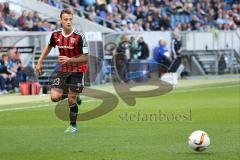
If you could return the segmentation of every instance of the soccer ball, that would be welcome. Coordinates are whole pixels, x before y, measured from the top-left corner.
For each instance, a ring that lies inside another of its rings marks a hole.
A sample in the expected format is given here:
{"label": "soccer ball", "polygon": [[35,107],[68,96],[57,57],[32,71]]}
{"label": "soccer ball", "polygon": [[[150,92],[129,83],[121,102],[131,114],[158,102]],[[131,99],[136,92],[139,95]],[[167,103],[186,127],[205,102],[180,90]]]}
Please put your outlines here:
{"label": "soccer ball", "polygon": [[192,133],[191,134],[189,137],[189,142],[188,140],[189,147],[196,151],[202,151],[207,149],[207,148],[210,144],[210,139],[207,133],[203,131],[199,130],[198,130],[196,131],[195,131]]}

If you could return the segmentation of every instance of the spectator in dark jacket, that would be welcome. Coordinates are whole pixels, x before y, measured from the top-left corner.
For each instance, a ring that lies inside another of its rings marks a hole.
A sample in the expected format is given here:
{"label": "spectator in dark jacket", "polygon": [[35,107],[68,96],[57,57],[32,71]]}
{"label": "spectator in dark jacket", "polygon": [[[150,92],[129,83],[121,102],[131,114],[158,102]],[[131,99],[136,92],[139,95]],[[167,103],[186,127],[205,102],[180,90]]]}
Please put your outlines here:
{"label": "spectator in dark jacket", "polygon": [[5,17],[5,20],[6,24],[10,25],[14,27],[17,27],[17,21],[16,12],[15,11],[11,11],[10,14]]}
{"label": "spectator in dark jacket", "polygon": [[182,45],[181,40],[179,34],[175,32],[174,34],[173,32],[173,38],[171,42],[171,57],[173,60],[176,59],[176,58],[181,56],[181,47]]}
{"label": "spectator in dark jacket", "polygon": [[171,27],[169,19],[167,15],[165,15],[160,19],[159,24],[159,26],[161,30],[171,30]]}
{"label": "spectator in dark jacket", "polygon": [[42,21],[42,18],[41,20],[40,16],[38,12],[34,12],[33,21],[35,22]]}
{"label": "spectator in dark jacket", "polygon": [[35,31],[45,31],[42,26],[42,22],[40,21],[36,22],[35,21],[33,28],[30,30]]}
{"label": "spectator in dark jacket", "polygon": [[6,94],[8,93],[7,88],[7,83],[9,82],[11,73],[9,72],[7,67],[8,63],[8,56],[5,54],[3,54],[0,60],[0,94]]}
{"label": "spectator in dark jacket", "polygon": [[141,60],[146,59],[149,57],[149,48],[145,41],[144,41],[143,37],[140,37],[138,40],[138,48],[140,52],[140,54],[138,58],[139,59],[143,59]]}
{"label": "spectator in dark jacket", "polygon": [[174,32],[172,36],[174,37],[172,37],[171,46],[171,59],[173,60],[173,64],[172,62],[170,69],[169,67],[169,72],[176,72],[179,67],[181,64],[181,47],[182,45],[180,37],[178,33],[176,32]]}

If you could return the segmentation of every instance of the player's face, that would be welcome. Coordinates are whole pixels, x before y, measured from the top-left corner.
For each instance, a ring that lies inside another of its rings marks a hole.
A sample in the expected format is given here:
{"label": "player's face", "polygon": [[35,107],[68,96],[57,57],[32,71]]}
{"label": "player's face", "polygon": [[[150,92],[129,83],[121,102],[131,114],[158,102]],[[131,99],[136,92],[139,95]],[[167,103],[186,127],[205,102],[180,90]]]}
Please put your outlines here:
{"label": "player's face", "polygon": [[69,14],[62,14],[61,23],[63,28],[69,30],[73,29],[72,28],[72,23],[73,15]]}

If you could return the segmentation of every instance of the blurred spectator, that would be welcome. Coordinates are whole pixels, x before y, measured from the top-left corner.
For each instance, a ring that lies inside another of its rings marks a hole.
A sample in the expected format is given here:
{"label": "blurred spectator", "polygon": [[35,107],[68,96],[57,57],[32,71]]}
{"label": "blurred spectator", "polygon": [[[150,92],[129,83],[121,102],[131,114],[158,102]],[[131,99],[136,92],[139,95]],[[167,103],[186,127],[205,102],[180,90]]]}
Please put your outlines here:
{"label": "blurred spectator", "polygon": [[106,4],[106,0],[97,0],[97,4],[100,5]]}
{"label": "blurred spectator", "polygon": [[143,23],[142,19],[140,19],[135,23],[137,23],[140,31],[144,31],[143,24]]}
{"label": "blurred spectator", "polygon": [[25,9],[23,12],[22,10],[22,15],[18,18],[17,23],[18,21],[18,25],[21,29],[24,25],[26,25],[27,16],[27,12]]}
{"label": "blurred spectator", "polygon": [[169,69],[170,72],[176,72],[176,71],[180,65],[181,63],[181,49],[182,45],[179,33],[175,32],[172,34],[171,49],[171,58],[173,62],[170,68]]}
{"label": "blurred spectator", "polygon": [[10,80],[11,89],[15,91],[16,92],[20,91],[19,90],[19,84],[21,79],[19,73],[19,72],[23,66],[22,63],[22,62],[19,58],[19,56],[17,56],[17,52],[16,48],[13,48],[9,50],[8,55],[9,60],[8,65],[8,69],[11,74],[11,82]]}
{"label": "blurred spectator", "polygon": [[131,45],[132,44],[127,35],[124,35],[122,36],[117,48],[117,53],[120,54],[124,54],[129,61],[130,57],[130,53]]}
{"label": "blurred spectator", "polygon": [[118,11],[117,6],[118,8],[117,4],[117,0],[110,0],[110,2],[107,6],[107,9],[108,13],[117,13],[117,9]]}
{"label": "blurred spectator", "polygon": [[127,27],[125,31],[126,32],[134,32],[134,28],[132,23],[130,22],[127,23]]}
{"label": "blurred spectator", "polygon": [[4,8],[4,4],[2,3],[0,3],[0,13],[2,13]]}
{"label": "blurred spectator", "polygon": [[118,75],[121,81],[126,81],[126,75],[128,68],[128,62],[131,58],[131,53],[132,43],[129,39],[127,35],[124,35],[122,36],[117,48],[116,55],[115,54],[114,59]]}
{"label": "blurred spectator", "polygon": [[40,21],[38,21],[34,23],[34,25],[31,30],[34,31],[45,31],[42,27],[42,22]]}
{"label": "blurred spectator", "polygon": [[71,0],[70,3],[72,6],[78,9],[80,9],[80,4],[76,1],[78,0]]}
{"label": "blurred spectator", "polygon": [[162,73],[166,72],[171,63],[170,56],[169,52],[167,48],[167,42],[164,40],[160,40],[159,42],[159,46],[154,48],[153,55],[154,60],[159,63],[158,76],[161,77]]}
{"label": "blurred spectator", "polygon": [[34,16],[33,12],[28,12],[27,15],[26,19],[26,23],[27,23],[29,28],[32,28],[34,23]]}
{"label": "blurred spectator", "polygon": [[[105,19],[107,16],[107,8],[106,4],[103,4],[99,6],[99,14],[98,14],[101,18]],[[120,21],[119,24],[121,21],[121,15],[120,17]],[[115,18],[116,20],[114,21],[117,21],[117,18]],[[120,14],[116,14],[116,16],[118,15]]]}
{"label": "blurred spectator", "polygon": [[220,14],[219,12],[218,17],[216,21],[218,24],[223,24],[227,22],[226,19],[223,18],[223,14],[221,13]]}
{"label": "blurred spectator", "polygon": [[0,60],[0,94],[6,94],[8,93],[7,88],[7,84],[9,80],[11,74],[8,70],[7,68],[8,62],[8,56],[5,54],[3,54]]}
{"label": "blurred spectator", "polygon": [[154,48],[154,54],[153,52],[154,56],[153,54],[154,60],[155,60],[159,63],[166,65],[164,66],[169,66],[171,62],[170,59],[169,50],[168,52],[167,46],[167,42],[164,40],[160,40],[159,42],[159,46]]}
{"label": "blurred spectator", "polygon": [[8,93],[5,87],[6,85],[6,80],[1,74],[0,72],[0,95],[5,94],[7,94]]}
{"label": "blurred spectator", "polygon": [[130,39],[131,46],[130,47],[130,57],[131,61],[133,59],[137,60],[135,59],[138,59],[138,51],[139,53],[138,49],[138,45],[134,36],[131,36]]}
{"label": "blurred spectator", "polygon": [[32,29],[30,24],[26,21],[23,25],[21,29],[21,30],[26,31],[30,31]]}
{"label": "blurred spectator", "polygon": [[111,24],[111,29],[117,32],[121,32],[121,29],[114,23]]}
{"label": "blurred spectator", "polygon": [[8,31],[8,29],[5,24],[4,20],[0,20],[0,31]]}
{"label": "blurred spectator", "polygon": [[140,37],[138,40],[138,46],[137,47],[139,51],[138,56],[137,58],[143,60],[148,58],[149,56],[149,48],[145,41],[144,41],[143,37]]}
{"label": "blurred spectator", "polygon": [[10,14],[9,2],[8,4],[8,2],[4,2],[3,5],[4,6],[2,12],[4,17],[5,17]]}
{"label": "blurred spectator", "polygon": [[92,5],[96,3],[96,0],[83,0],[83,5],[87,6]]}
{"label": "blurred spectator", "polygon": [[142,8],[141,7],[137,7],[134,13],[134,15],[135,15],[137,20],[142,18],[142,13],[143,15]]}
{"label": "blurred spectator", "polygon": [[132,21],[129,16],[130,15],[126,14],[122,17],[124,18],[121,20],[121,24],[125,24],[132,23]]}
{"label": "blurred spectator", "polygon": [[0,12],[0,21],[5,19],[4,18],[2,15],[2,12]]}
{"label": "blurred spectator", "polygon": [[15,11],[11,11],[9,15],[6,16],[5,20],[6,24],[11,25],[13,27],[17,27],[17,15]]}
{"label": "blurred spectator", "polygon": [[96,18],[97,16],[95,8],[93,5],[91,5],[87,7],[86,10],[88,11],[88,15],[87,16],[90,21],[92,21],[97,22]]}
{"label": "blurred spectator", "polygon": [[51,27],[49,23],[47,21],[43,21],[41,29],[43,30],[41,31],[51,31]]}
{"label": "blurred spectator", "polygon": [[19,67],[18,66],[17,73],[17,80],[18,84],[20,82],[32,81],[36,81],[35,73],[33,72],[35,72],[33,68],[30,65],[26,66],[25,65],[21,57],[21,53],[17,52],[16,53],[16,57],[15,61],[16,61]]}
{"label": "blurred spectator", "polygon": [[147,31],[152,31],[150,23],[145,23],[144,26],[144,30]]}
{"label": "blurred spectator", "polygon": [[35,22],[42,21],[42,19],[40,17],[39,13],[35,11],[34,13],[33,20]]}
{"label": "blurred spectator", "polygon": [[138,32],[142,31],[138,24],[139,23],[135,23],[134,25],[133,23],[133,28],[134,32]]}
{"label": "blurred spectator", "polygon": [[60,1],[52,0],[48,0],[48,4],[49,3],[53,6],[57,8],[62,9],[62,6]]}
{"label": "blurred spectator", "polygon": [[133,14],[135,11],[136,6],[134,4],[133,0],[128,0],[124,3],[123,1],[123,5],[122,5],[124,10],[125,10],[129,11],[127,12]]}

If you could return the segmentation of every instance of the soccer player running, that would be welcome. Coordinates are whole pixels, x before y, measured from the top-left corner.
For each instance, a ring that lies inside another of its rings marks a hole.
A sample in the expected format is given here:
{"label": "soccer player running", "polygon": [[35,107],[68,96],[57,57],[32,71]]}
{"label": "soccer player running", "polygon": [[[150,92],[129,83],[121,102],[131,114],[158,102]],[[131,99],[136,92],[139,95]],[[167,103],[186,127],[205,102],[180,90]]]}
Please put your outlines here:
{"label": "soccer player running", "polygon": [[53,102],[57,102],[65,98],[64,96],[66,85],[67,87],[67,93],[68,103],[70,108],[70,112],[69,116],[70,120],[70,126],[64,131],[73,133],[77,132],[77,127],[76,123],[78,111],[77,98],[79,93],[81,93],[83,88],[84,82],[84,72],[86,68],[86,65],[88,61],[88,49],[86,41],[84,34],[79,32],[74,29],[72,24],[73,16],[72,12],[68,9],[63,9],[60,14],[60,21],[63,28],[53,32],[49,43],[43,50],[39,59],[35,67],[37,73],[40,75],[42,74],[42,63],[43,59],[47,56],[53,47],[58,46],[59,50],[59,60],[60,66],[56,74],[52,78],[50,95],[51,93],[51,99]]}

